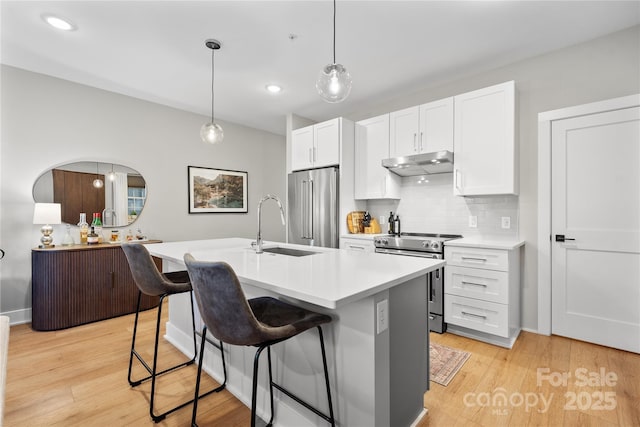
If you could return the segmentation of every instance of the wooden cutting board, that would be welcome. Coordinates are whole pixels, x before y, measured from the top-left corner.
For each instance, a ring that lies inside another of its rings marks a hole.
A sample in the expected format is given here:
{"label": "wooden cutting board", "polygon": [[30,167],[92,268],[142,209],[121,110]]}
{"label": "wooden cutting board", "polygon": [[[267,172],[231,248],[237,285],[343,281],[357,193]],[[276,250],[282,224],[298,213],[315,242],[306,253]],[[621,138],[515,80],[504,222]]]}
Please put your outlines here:
{"label": "wooden cutting board", "polygon": [[360,233],[364,233],[364,225],[363,227],[362,222],[364,215],[365,211],[353,211],[347,214],[347,224],[349,232],[353,234]]}

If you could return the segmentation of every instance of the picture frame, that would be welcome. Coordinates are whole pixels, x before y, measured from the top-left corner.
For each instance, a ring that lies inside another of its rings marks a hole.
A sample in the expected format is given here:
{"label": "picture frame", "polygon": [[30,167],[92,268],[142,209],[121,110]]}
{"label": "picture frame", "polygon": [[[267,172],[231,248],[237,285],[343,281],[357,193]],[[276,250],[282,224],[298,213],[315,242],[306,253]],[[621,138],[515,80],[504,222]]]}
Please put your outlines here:
{"label": "picture frame", "polygon": [[189,214],[204,213],[248,213],[248,172],[194,166],[188,166]]}

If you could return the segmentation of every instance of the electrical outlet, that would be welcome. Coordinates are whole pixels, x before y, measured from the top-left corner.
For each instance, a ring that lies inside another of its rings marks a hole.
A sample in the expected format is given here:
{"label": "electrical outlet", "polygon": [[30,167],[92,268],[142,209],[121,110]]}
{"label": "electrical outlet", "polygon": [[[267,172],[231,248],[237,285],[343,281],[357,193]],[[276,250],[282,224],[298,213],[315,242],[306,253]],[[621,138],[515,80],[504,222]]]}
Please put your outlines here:
{"label": "electrical outlet", "polygon": [[386,298],[385,300],[378,302],[376,306],[377,312],[376,316],[377,322],[377,335],[384,331],[388,328],[388,301]]}
{"label": "electrical outlet", "polygon": [[473,215],[470,215],[468,218],[468,226],[471,228],[477,228],[477,216]]}
{"label": "electrical outlet", "polygon": [[379,216],[379,223],[380,225],[384,225],[386,222],[386,217],[384,215],[380,215],[382,216]]}
{"label": "electrical outlet", "polygon": [[510,229],[511,226],[510,221],[510,217],[506,216],[508,217],[501,217],[501,227],[504,229]]}

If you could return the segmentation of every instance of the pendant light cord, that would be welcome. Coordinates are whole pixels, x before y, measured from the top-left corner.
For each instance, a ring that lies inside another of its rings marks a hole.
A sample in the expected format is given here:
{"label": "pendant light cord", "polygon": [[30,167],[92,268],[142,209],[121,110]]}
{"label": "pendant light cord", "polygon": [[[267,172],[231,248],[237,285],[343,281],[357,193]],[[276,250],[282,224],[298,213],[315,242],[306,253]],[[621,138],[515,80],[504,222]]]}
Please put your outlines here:
{"label": "pendant light cord", "polygon": [[333,64],[336,64],[336,0],[333,0]]}
{"label": "pendant light cord", "polygon": [[211,91],[212,95],[211,110],[211,122],[213,125],[214,121],[214,84],[215,70],[214,61],[215,49],[211,49],[212,53],[212,76]]}

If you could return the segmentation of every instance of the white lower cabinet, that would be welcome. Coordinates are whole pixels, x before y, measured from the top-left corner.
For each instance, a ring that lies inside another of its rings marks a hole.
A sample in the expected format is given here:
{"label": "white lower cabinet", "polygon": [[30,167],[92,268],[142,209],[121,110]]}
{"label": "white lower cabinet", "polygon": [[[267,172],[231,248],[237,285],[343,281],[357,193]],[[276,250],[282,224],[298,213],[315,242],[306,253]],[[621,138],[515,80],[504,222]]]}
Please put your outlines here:
{"label": "white lower cabinet", "polygon": [[375,248],[374,244],[373,239],[366,239],[350,238],[340,237],[340,248],[350,250],[371,253],[375,252]]}
{"label": "white lower cabinet", "polygon": [[448,331],[454,333],[509,348],[512,347],[521,329],[520,316],[519,247],[511,250],[474,247],[463,247],[447,246],[444,251],[447,264],[445,271],[445,320],[448,324]]}

